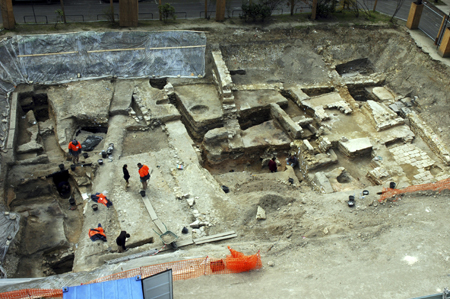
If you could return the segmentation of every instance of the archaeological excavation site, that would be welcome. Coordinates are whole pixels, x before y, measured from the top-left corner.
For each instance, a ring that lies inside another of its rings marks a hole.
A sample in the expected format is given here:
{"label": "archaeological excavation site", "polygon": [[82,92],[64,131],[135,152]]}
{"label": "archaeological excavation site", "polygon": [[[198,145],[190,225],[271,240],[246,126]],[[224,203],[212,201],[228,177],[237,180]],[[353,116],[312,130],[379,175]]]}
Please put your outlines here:
{"label": "archaeological excavation site", "polygon": [[[247,28],[223,26],[159,32],[129,31],[30,35],[5,37],[0,44],[0,92],[2,120],[0,124],[2,203],[0,245],[2,277],[31,280],[0,287],[0,292],[33,288],[60,289],[145,266],[204,257],[225,258],[229,246],[247,255],[258,255],[263,263],[253,271],[237,274],[203,276],[174,282],[174,293],[181,298],[218,298],[301,298],[356,298],[358,294],[373,298],[410,298],[432,292],[449,285],[448,193],[450,172],[449,68],[422,51],[404,28],[383,26],[322,26]],[[78,163],[73,163],[67,146],[75,139],[83,146]],[[140,181],[138,162],[148,166],[151,176],[145,191]],[[125,252],[120,251],[115,240],[123,230],[130,234]],[[106,241],[89,239],[91,229],[104,228]],[[111,204],[103,204],[94,198],[100,192]],[[123,177],[124,164],[130,173],[129,186]],[[257,289],[245,295],[250,285]]]}

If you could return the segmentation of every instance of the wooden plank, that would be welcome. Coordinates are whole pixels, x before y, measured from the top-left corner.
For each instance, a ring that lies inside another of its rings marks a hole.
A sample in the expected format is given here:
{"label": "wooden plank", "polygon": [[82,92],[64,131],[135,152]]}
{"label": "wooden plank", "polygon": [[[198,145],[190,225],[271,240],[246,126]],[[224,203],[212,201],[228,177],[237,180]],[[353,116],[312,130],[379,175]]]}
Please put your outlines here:
{"label": "wooden plank", "polygon": [[161,233],[165,233],[166,232],[166,228],[160,219],[156,219],[153,221],[154,223],[158,228],[161,232]]}
{"label": "wooden plank", "polygon": [[177,241],[177,246],[179,247],[183,246],[187,246],[195,243],[193,241],[192,239],[187,239],[189,240],[185,240],[178,242]]}
{"label": "wooden plank", "polygon": [[197,245],[210,242],[214,242],[218,241],[232,238],[237,237],[237,234],[233,234],[231,235],[223,236],[211,239],[200,241],[195,241],[194,239],[194,243]]}
{"label": "wooden plank", "polygon": [[194,242],[201,241],[214,238],[228,235],[233,234],[235,234],[235,231],[230,231],[226,232],[213,235],[208,236],[195,239]]}
{"label": "wooden plank", "polygon": [[[114,52],[134,51],[153,50],[157,50],[176,49],[180,49],[199,48],[206,47],[206,45],[195,45],[193,46],[185,46],[165,47],[143,48],[136,48],[118,49],[96,50],[87,51],[87,53],[93,53]],[[60,55],[77,54],[80,52],[76,51],[70,51],[66,52],[45,53],[39,54],[30,54],[18,55],[18,57],[36,57],[49,56]]]}
{"label": "wooden plank", "polygon": [[[181,241],[177,241],[176,243],[178,248],[181,247],[190,245],[194,244],[193,240],[192,239],[188,239],[188,240]],[[160,251],[173,250],[172,246],[170,245],[166,245],[166,247]]]}
{"label": "wooden plank", "polygon": [[35,54],[19,55],[16,57],[39,57],[44,56],[61,55],[76,54],[80,53],[77,51],[71,51],[67,52],[63,52],[51,53]]}
{"label": "wooden plank", "polygon": [[148,197],[144,197],[143,200],[144,203],[149,213],[151,218],[153,221],[157,219],[158,219],[156,213],[153,208]]}
{"label": "wooden plank", "polygon": [[87,53],[97,53],[110,52],[114,52],[131,51],[141,51],[146,49],[144,48],[128,48],[126,49],[115,49],[99,50],[95,50],[87,51]]}

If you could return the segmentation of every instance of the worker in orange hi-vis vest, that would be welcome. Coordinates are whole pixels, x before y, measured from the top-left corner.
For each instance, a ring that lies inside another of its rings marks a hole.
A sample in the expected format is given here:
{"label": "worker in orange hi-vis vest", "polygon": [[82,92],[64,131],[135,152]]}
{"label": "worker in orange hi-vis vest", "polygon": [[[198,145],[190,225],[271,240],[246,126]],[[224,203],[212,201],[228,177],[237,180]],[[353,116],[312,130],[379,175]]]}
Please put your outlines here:
{"label": "worker in orange hi-vis vest", "polygon": [[141,181],[143,190],[146,190],[147,188],[147,182],[150,178],[150,170],[148,166],[140,163],[137,164],[137,165],[139,169],[140,181]]}
{"label": "worker in orange hi-vis vest", "polygon": [[69,151],[69,153],[72,157],[73,162],[74,164],[78,163],[79,159],[79,156],[81,152],[82,147],[80,143],[76,140],[74,140],[70,142],[68,147]]}

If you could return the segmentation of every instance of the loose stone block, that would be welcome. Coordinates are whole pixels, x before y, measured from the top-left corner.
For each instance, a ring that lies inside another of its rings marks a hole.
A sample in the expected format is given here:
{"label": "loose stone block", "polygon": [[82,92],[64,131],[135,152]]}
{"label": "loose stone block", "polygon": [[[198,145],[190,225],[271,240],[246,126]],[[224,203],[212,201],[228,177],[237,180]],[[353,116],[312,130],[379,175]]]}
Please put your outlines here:
{"label": "loose stone block", "polygon": [[266,214],[264,209],[259,206],[258,206],[257,210],[256,219],[258,220],[262,220],[266,219]]}
{"label": "loose stone block", "polygon": [[356,138],[358,139],[353,139],[346,141],[348,142],[339,141],[339,148],[346,156],[351,157],[359,156],[369,154],[372,150],[372,145],[369,138]]}
{"label": "loose stone block", "polygon": [[300,139],[302,136],[303,131],[301,127],[292,120],[282,108],[278,105],[274,103],[270,103],[272,117],[276,119],[277,119],[283,128],[291,138],[296,139]]}

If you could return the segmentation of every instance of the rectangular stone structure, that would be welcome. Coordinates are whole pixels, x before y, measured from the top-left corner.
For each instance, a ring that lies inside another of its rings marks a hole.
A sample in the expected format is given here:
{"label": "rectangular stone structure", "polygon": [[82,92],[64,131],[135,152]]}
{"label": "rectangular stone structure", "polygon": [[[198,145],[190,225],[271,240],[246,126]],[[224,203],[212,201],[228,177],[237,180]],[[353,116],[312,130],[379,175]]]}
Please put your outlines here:
{"label": "rectangular stone structure", "polygon": [[301,127],[290,118],[287,114],[279,105],[275,103],[271,103],[270,105],[272,117],[278,120],[278,121],[289,136],[294,139],[300,139],[302,135],[303,131]]}
{"label": "rectangular stone structure", "polygon": [[229,71],[223,58],[221,50],[216,50],[211,52],[214,63],[213,69],[215,78],[219,89],[219,92],[224,103],[234,103],[234,97],[231,91],[232,81]]}
{"label": "rectangular stone structure", "polygon": [[369,138],[365,137],[366,138],[361,138],[353,139],[346,141],[339,141],[339,150],[344,154],[349,157],[354,157],[363,155],[368,154],[372,151],[372,145]]}

